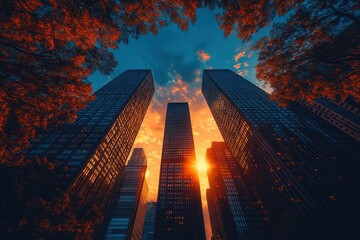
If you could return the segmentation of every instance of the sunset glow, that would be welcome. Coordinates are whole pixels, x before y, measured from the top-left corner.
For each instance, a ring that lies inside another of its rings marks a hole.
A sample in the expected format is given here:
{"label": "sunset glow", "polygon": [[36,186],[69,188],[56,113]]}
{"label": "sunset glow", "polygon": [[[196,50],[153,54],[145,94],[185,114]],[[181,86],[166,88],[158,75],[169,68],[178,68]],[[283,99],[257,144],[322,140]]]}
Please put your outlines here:
{"label": "sunset glow", "polygon": [[[220,38],[215,41],[211,40],[214,35],[222,36],[223,32],[219,30],[215,18],[215,12],[210,13],[199,9],[199,16],[196,24],[192,26],[185,32],[179,32],[175,25],[165,28],[155,37],[149,36],[133,41],[128,45],[121,45],[118,51],[119,55],[130,56],[115,69],[114,75],[123,71],[125,67],[132,68],[151,68],[155,83],[155,92],[133,147],[143,147],[147,157],[149,170],[147,179],[149,188],[148,201],[157,201],[161,156],[164,133],[166,106],[168,102],[185,101],[189,103],[197,164],[196,166],[199,176],[203,209],[207,239],[211,239],[211,230],[206,197],[206,190],[209,186],[206,171],[208,167],[205,161],[206,149],[211,147],[211,141],[224,141],[201,91],[202,77],[203,70],[207,68],[232,68],[239,74],[246,76],[249,80],[257,83],[254,69],[257,55],[250,48],[250,44],[242,44],[234,35],[227,38]],[[94,88],[98,84],[94,77]],[[189,38],[193,42],[189,45],[187,41]],[[223,46],[220,52],[218,46]]]}
{"label": "sunset glow", "polygon": [[145,175],[146,180],[148,180],[150,173],[149,169],[147,169]]}
{"label": "sunset glow", "polygon": [[285,240],[310,239],[359,239],[360,206],[356,200],[360,199],[360,81],[360,0],[293,0],[195,1],[173,0],[132,1],[4,0],[0,2],[0,180],[0,239],[96,239],[191,240],[247,239]]}
{"label": "sunset glow", "polygon": [[204,172],[206,172],[208,168],[208,165],[205,159],[201,157],[200,156],[197,160],[197,168],[199,173]]}
{"label": "sunset glow", "polygon": [[[187,83],[183,81],[179,81],[175,79],[168,88],[157,87],[155,91],[155,95],[146,114],[145,118],[135,141],[134,147],[143,147],[147,156],[148,164],[148,177],[147,179],[149,188],[148,201],[157,201],[157,196],[159,179],[161,155],[164,131],[164,127],[166,112],[166,105],[168,101],[188,101],[190,106],[190,111],[197,163],[196,167],[199,177],[203,210],[207,239],[211,238],[211,229],[206,197],[206,190],[209,186],[207,175],[207,170],[208,166],[205,160],[206,149],[210,147],[212,141],[223,141],[220,133],[209,109],[201,92],[201,81],[195,82],[196,86],[190,89],[184,87]],[[175,85],[177,90],[172,94],[171,88],[173,90]],[[195,74],[199,78],[201,77],[198,70]],[[180,74],[176,78],[181,79]],[[158,99],[164,99],[161,101]]]}

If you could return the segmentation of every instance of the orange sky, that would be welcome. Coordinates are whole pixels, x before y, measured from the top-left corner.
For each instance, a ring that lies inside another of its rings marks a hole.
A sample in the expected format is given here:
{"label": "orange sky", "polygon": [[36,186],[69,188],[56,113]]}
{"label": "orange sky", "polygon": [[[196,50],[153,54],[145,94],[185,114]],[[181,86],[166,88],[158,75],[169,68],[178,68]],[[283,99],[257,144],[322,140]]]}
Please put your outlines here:
{"label": "orange sky", "polygon": [[211,238],[211,230],[205,193],[208,186],[206,170],[204,166],[206,149],[210,147],[212,141],[222,141],[222,138],[210,111],[201,92],[201,81],[200,77],[201,71],[198,69],[195,73],[196,77],[195,82],[191,87],[184,81],[180,75],[175,72],[173,75],[174,79],[165,86],[156,86],[155,93],[135,142],[134,147],[143,147],[148,159],[148,180],[149,190],[148,201],[156,201],[159,177],[160,166],[162,146],[167,102],[185,101],[189,103],[192,125],[196,154],[199,167],[198,169],[200,180],[201,191],[207,239]]}

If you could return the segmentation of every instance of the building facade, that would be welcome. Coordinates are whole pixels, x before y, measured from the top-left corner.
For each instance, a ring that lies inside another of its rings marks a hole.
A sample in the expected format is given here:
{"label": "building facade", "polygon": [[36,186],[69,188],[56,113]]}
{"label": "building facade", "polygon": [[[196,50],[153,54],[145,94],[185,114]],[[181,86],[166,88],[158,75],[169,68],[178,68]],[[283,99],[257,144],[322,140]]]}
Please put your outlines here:
{"label": "building facade", "polygon": [[116,187],[115,196],[106,215],[105,228],[105,237],[102,239],[111,240],[142,240],[142,233],[146,211],[146,205],[148,190],[146,179],[147,161],[143,148],[135,148],[131,157],[121,174],[120,179]]}
{"label": "building facade", "polygon": [[156,212],[156,202],[147,202],[146,205],[146,213],[145,218],[142,235],[142,240],[155,240],[154,237],[155,222]]}
{"label": "building facade", "polygon": [[157,205],[156,211],[155,236],[155,240],[178,240],[205,239],[205,233],[200,192],[199,179],[196,167],[196,161],[193,137],[188,103],[168,103],[166,117],[165,129],[162,153],[160,175]]}
{"label": "building facade", "polygon": [[46,157],[51,161],[55,162],[59,167],[63,166],[65,170],[61,187],[69,193],[71,197],[76,199],[83,204],[96,205],[102,212],[108,207],[120,174],[127,159],[154,92],[154,85],[151,70],[127,70],[94,93],[96,99],[89,103],[86,109],[77,112],[77,120],[73,123],[62,126],[46,134],[32,144],[26,154],[30,157]]}
{"label": "building facade", "polygon": [[360,169],[360,144],[297,103],[289,103],[289,107],[283,108],[279,107],[276,102],[271,101],[267,93],[230,70],[204,70],[202,91],[223,137],[230,151],[239,164],[244,181],[254,200],[258,211],[262,212],[262,221],[266,223],[266,228],[273,233],[266,236],[282,239],[356,239],[360,234],[357,225],[360,220],[360,206],[357,202],[360,198],[360,178],[358,173]]}
{"label": "building facade", "polygon": [[316,99],[311,103],[304,101],[299,101],[300,104],[305,107],[328,122],[348,135],[352,137],[358,141],[360,141],[360,110],[358,106],[360,104],[352,104],[351,100],[345,101],[331,101],[327,99],[322,98],[320,99]]}
{"label": "building facade", "polygon": [[231,240],[242,239],[247,240],[252,239],[257,240],[264,239],[261,224],[260,216],[256,209],[249,193],[243,181],[237,161],[232,157],[229,150],[224,142],[212,142],[211,148],[207,149],[206,154],[206,160],[209,167],[207,171],[210,188],[207,191],[207,199],[213,238],[215,240]]}

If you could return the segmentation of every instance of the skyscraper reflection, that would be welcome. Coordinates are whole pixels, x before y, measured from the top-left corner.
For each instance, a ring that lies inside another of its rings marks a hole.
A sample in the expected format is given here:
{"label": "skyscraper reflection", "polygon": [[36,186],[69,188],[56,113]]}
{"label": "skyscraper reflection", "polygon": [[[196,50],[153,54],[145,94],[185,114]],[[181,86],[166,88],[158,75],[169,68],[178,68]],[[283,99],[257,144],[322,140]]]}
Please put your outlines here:
{"label": "skyscraper reflection", "polygon": [[206,158],[209,166],[208,170],[209,188],[206,193],[213,236],[213,240],[229,239],[242,239],[247,240],[251,239],[262,240],[264,233],[261,224],[259,215],[255,208],[254,203],[241,176],[240,170],[236,161],[231,155],[229,150],[224,142],[212,142],[211,148],[207,149]]}
{"label": "skyscraper reflection", "polygon": [[117,239],[130,240],[141,240],[142,233],[146,210],[146,205],[148,190],[146,179],[147,161],[145,153],[142,148],[135,148],[129,161],[120,176],[120,179],[115,189],[115,196],[107,215],[105,235],[105,240]]}

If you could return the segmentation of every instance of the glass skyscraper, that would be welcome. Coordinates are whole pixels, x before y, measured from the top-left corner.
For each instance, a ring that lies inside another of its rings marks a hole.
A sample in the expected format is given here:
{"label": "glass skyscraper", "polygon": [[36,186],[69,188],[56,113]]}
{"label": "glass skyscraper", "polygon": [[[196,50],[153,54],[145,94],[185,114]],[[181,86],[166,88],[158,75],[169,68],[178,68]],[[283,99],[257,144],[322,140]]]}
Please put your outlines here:
{"label": "glass skyscraper", "polygon": [[207,199],[213,236],[213,240],[221,240],[242,239],[247,240],[252,239],[261,240],[263,233],[261,226],[260,217],[254,205],[254,203],[241,176],[239,167],[236,161],[231,155],[229,150],[224,142],[212,142],[211,148],[207,149],[206,154],[206,160],[209,166],[207,171],[210,188],[207,191]]}
{"label": "glass skyscraper", "polygon": [[325,120],[348,135],[352,137],[358,141],[360,141],[360,111],[359,104],[353,103],[350,99],[347,101],[336,101],[330,100],[323,98],[319,98],[310,103],[304,100],[298,102],[303,106],[307,108],[317,115]]}
{"label": "glass skyscraper", "polygon": [[196,161],[193,137],[188,103],[184,102],[178,103],[168,103],[167,110],[161,164],[155,227],[155,240],[189,240],[194,239],[201,240],[205,239],[205,233],[200,192],[199,179],[196,167]]}
{"label": "glass skyscraper", "polygon": [[26,153],[29,157],[46,157],[59,166],[63,166],[66,170],[62,179],[62,188],[69,193],[71,197],[79,200],[82,204],[95,205],[103,212],[109,204],[119,177],[140,127],[154,92],[154,85],[151,70],[127,70],[94,93],[96,99],[89,103],[87,108],[78,112],[76,121],[65,125],[45,134],[34,143]]}
{"label": "glass skyscraper", "polygon": [[131,157],[120,176],[120,180],[116,186],[115,195],[107,215],[106,216],[105,240],[141,240],[143,227],[146,211],[146,205],[148,190],[146,179],[147,160],[143,148],[135,148]]}
{"label": "glass skyscraper", "polygon": [[142,235],[142,240],[155,240],[154,237],[155,220],[156,214],[156,202],[147,202],[146,205],[146,213],[145,218]]}
{"label": "glass skyscraper", "polygon": [[258,210],[262,213],[262,220],[278,239],[356,239],[360,234],[358,224],[360,220],[360,158],[360,144],[297,103],[289,103],[289,107],[283,108],[279,107],[276,102],[271,101],[267,93],[230,70],[204,70],[202,91],[223,137],[232,154],[239,164],[244,181],[254,200]]}

